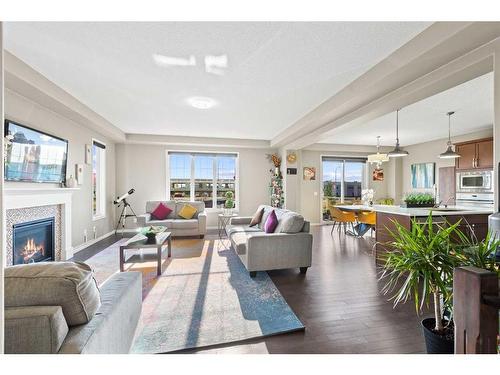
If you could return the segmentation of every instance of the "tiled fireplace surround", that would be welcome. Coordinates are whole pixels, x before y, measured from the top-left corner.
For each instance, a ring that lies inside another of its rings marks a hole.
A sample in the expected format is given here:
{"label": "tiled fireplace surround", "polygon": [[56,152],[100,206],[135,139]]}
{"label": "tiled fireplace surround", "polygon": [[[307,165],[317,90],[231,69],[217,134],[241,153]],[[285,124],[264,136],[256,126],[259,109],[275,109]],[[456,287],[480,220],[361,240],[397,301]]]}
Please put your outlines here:
{"label": "tiled fireplace surround", "polygon": [[7,230],[6,237],[6,265],[9,266],[13,264],[13,225],[41,219],[43,219],[54,217],[55,221],[55,243],[54,241],[55,249],[55,260],[58,261],[62,259],[62,250],[61,211],[61,205],[46,205],[48,206],[27,207],[23,208],[9,209],[6,212],[6,226]]}
{"label": "tiled fireplace surround", "polygon": [[73,253],[71,238],[71,211],[72,193],[79,189],[49,187],[47,188],[24,188],[10,187],[5,189],[6,227],[7,231],[6,236],[6,265],[9,266],[13,263],[12,251],[13,241],[13,225],[24,222],[53,217],[55,218],[55,261],[66,260],[72,257]]}

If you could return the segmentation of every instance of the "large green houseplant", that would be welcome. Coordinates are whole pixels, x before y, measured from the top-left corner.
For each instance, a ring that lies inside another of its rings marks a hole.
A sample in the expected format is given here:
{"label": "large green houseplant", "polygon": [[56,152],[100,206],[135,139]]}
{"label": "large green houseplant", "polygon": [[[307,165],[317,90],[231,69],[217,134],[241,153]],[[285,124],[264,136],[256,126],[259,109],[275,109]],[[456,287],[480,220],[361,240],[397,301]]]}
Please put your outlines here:
{"label": "large green houseplant", "polygon": [[[432,213],[424,222],[419,222],[413,218],[410,229],[394,221],[395,230],[389,231],[393,239],[388,244],[392,249],[383,256],[384,265],[381,277],[385,284],[382,290],[386,294],[390,294],[395,306],[413,299],[417,313],[421,313],[425,307],[433,305],[434,318],[424,319],[422,323],[427,348],[429,353],[453,353],[453,325],[451,317],[453,290],[453,269],[458,266],[469,265],[499,271],[495,261],[495,254],[500,243],[489,234],[484,241],[478,241],[467,236],[459,229],[460,221],[454,224],[445,223],[439,224],[433,222]],[[445,315],[450,316],[446,321]]]}

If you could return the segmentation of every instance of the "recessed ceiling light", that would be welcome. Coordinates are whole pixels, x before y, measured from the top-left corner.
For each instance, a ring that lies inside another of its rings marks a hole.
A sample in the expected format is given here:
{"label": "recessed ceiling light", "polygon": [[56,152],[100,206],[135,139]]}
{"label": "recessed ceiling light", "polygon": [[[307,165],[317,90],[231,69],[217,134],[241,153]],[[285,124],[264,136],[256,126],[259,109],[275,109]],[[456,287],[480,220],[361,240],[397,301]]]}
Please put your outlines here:
{"label": "recessed ceiling light", "polygon": [[209,109],[215,106],[217,103],[214,99],[207,97],[191,97],[185,100],[191,106],[197,109]]}

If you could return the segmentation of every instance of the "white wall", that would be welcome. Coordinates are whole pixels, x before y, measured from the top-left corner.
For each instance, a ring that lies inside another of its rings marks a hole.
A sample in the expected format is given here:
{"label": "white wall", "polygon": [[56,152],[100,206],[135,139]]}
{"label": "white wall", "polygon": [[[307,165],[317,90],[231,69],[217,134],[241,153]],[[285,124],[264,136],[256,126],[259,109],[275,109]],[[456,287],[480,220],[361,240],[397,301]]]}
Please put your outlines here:
{"label": "white wall", "polygon": [[[409,152],[409,155],[401,158],[402,165],[401,168],[402,173],[400,181],[403,194],[407,193],[412,191],[411,184],[411,164],[419,163],[432,162],[436,162],[435,177],[436,185],[439,189],[439,168],[453,166],[455,165],[455,159],[440,159],[439,154],[445,151],[447,139],[443,139],[405,147],[404,149]],[[455,143],[467,141],[476,139],[492,137],[493,135],[493,129],[490,130],[482,131],[455,137],[452,138],[452,142]],[[432,192],[432,189],[428,190]]]}
{"label": "white wall", "polygon": [[[86,228],[88,235],[88,240],[92,239],[94,226],[96,227],[97,237],[112,231],[114,220],[114,210],[112,202],[115,196],[115,146],[113,142],[100,134],[53,111],[18,94],[7,88],[5,95],[5,117],[11,120],[68,140],[69,146],[68,154],[67,175],[75,177],[75,164],[84,164],[84,184],[80,186],[80,190],[73,193],[72,210],[72,243],[73,247],[83,244],[84,240],[83,232]],[[96,221],[92,221],[92,202],[91,165],[85,165],[85,144],[92,144],[92,137],[106,143],[106,217]],[[19,183],[7,182],[4,186],[9,187],[21,186],[28,188],[37,188],[36,184],[30,183]]]}
{"label": "white wall", "polygon": [[[264,203],[269,204],[269,186],[271,165],[265,155],[274,151],[269,149],[232,148],[189,146],[175,146],[140,144],[117,144],[116,149],[117,185],[117,194],[120,195],[132,188],[136,191],[130,197],[129,202],[137,214],[144,213],[146,201],[151,200],[166,200],[166,154],[168,150],[210,151],[231,152],[239,152],[239,214],[245,216],[252,216],[258,205]],[[217,226],[217,213],[208,213],[208,226],[213,227]],[[128,223],[129,228],[134,224]]]}

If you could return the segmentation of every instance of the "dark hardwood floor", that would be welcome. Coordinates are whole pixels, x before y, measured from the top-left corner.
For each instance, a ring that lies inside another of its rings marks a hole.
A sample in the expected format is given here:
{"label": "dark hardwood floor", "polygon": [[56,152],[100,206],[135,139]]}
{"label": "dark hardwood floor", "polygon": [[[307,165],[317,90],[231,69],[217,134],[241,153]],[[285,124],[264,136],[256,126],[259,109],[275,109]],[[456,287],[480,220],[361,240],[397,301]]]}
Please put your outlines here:
{"label": "dark hardwood floor", "polygon": [[[316,226],[311,228],[314,236],[313,247],[313,264],[305,276],[300,274],[298,269],[277,271],[272,271],[268,273],[287,302],[306,327],[305,331],[252,340],[241,343],[188,351],[184,353],[425,353],[425,348],[420,323],[421,317],[417,317],[412,303],[393,309],[392,303],[387,301],[387,296],[381,295],[377,274],[378,270],[371,254],[374,240],[370,238],[359,239],[334,232],[330,235],[331,226]],[[73,260],[83,261],[121,238],[112,236],[78,253]]]}

